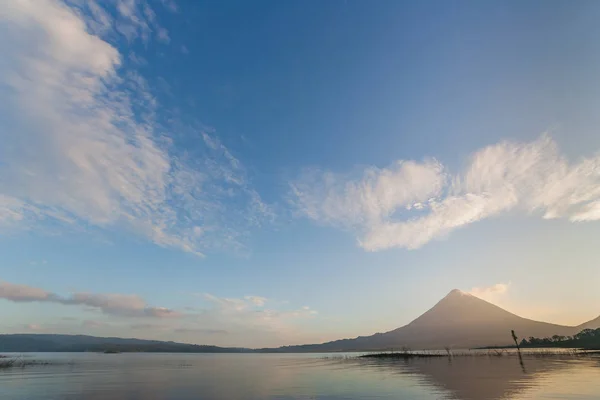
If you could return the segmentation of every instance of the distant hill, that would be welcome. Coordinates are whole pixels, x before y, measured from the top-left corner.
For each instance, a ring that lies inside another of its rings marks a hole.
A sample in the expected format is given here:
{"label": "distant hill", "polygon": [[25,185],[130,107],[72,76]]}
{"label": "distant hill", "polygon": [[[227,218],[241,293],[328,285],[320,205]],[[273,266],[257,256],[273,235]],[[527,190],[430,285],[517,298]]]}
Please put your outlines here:
{"label": "distant hill", "polygon": [[577,327],[580,331],[584,329],[596,329],[600,327],[600,316],[592,320],[582,324]]}
{"label": "distant hill", "polygon": [[563,336],[573,336],[583,330],[600,328],[600,317],[577,326],[565,326],[536,321],[520,317],[490,303],[459,290],[453,290],[429,310],[407,325],[388,332],[349,339],[345,339],[319,344],[311,344],[264,349],[228,348],[213,346],[135,339],[97,337],[80,335],[26,334],[0,335],[0,352],[79,352],[83,351],[156,352],[217,353],[249,352],[313,352],[358,351],[410,348],[417,349],[469,348],[489,346],[504,346],[513,344],[510,331],[514,329],[519,338]]}
{"label": "distant hill", "polygon": [[0,336],[0,352],[82,352],[86,351],[99,352],[111,351],[118,352],[173,352],[196,353],[223,353],[246,352],[252,350],[240,348],[227,348],[215,346],[199,345],[171,342],[136,339],[131,338],[99,337],[80,335],[36,334],[9,334]]}
{"label": "distant hill", "polygon": [[454,348],[467,348],[510,345],[512,341],[510,331],[514,330],[520,338],[529,337],[544,337],[556,335],[570,336],[578,333],[583,327],[596,328],[600,327],[600,317],[576,327],[566,326],[535,321],[520,317],[474,296],[455,289],[442,299],[435,306],[407,325],[385,333],[379,333],[369,336],[340,340],[319,344],[281,347],[278,351],[297,352],[371,350],[376,350],[406,347],[413,349],[442,349],[447,346]]}

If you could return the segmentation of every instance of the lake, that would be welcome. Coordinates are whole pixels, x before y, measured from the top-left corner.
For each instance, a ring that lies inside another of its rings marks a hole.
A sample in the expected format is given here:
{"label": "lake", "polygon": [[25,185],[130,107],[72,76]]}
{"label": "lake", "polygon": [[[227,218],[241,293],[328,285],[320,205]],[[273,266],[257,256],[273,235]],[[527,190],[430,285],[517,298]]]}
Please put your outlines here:
{"label": "lake", "polygon": [[155,354],[148,353],[126,354],[64,353],[25,354],[28,359],[51,362],[52,364],[0,370],[0,391],[2,400],[63,400],[74,399],[93,400],[108,399],[115,400],[260,399],[544,399],[600,399],[600,357],[525,357],[522,367],[515,356],[481,356],[404,360],[344,359],[337,355],[301,354]]}

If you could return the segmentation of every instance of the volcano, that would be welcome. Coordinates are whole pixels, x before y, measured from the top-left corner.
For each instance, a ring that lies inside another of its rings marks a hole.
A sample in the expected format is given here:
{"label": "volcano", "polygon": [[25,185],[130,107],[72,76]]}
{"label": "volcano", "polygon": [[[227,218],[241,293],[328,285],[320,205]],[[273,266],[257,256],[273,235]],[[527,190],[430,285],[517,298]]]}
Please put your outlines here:
{"label": "volcano", "polygon": [[577,326],[566,326],[532,320],[521,317],[470,294],[454,289],[429,310],[408,324],[388,332],[348,339],[338,340],[321,344],[294,346],[289,346],[281,349],[287,351],[358,351],[408,348],[413,349],[442,349],[448,347],[456,349],[463,349],[487,346],[504,346],[512,344],[511,329],[521,338],[536,337],[550,337],[554,335],[569,336],[579,332],[584,328],[600,328],[600,317]]}

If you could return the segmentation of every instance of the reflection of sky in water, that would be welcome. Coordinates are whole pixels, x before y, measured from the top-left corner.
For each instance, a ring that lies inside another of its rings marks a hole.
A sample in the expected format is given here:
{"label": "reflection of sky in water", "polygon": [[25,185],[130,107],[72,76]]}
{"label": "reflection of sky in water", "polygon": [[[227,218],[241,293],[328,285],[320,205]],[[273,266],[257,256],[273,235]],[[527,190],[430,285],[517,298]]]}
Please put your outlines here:
{"label": "reflection of sky in water", "polygon": [[0,371],[0,384],[3,400],[24,399],[32,400],[51,399],[177,400],[198,399],[390,399],[404,398],[409,399],[543,399],[555,397],[574,400],[597,399],[600,392],[600,358],[557,359],[539,358],[526,358],[524,372],[515,357],[463,357],[401,361],[363,360],[325,360],[313,355],[155,354],[123,354],[111,355],[83,354],[41,354],[36,359],[53,359],[57,365]]}

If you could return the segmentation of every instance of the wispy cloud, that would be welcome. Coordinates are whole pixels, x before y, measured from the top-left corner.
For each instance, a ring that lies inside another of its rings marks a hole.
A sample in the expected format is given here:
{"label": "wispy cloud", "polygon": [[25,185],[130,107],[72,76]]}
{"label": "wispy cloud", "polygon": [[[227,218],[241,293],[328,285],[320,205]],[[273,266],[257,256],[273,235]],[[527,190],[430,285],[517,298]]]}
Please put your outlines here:
{"label": "wispy cloud", "polygon": [[82,326],[85,328],[95,329],[98,328],[109,327],[110,325],[109,323],[101,321],[91,320],[86,320],[82,322]]}
{"label": "wispy cloud", "polygon": [[[163,307],[150,306],[141,296],[130,294],[75,292],[67,295],[63,295],[40,288],[0,281],[0,298],[15,303],[48,303],[63,306],[81,306],[85,311],[100,312],[106,315],[106,320],[100,320],[94,317],[86,319],[69,328],[102,329],[122,335],[122,329],[138,330],[155,337],[175,334],[184,341],[201,342],[203,336],[209,336],[223,344],[228,344],[254,345],[262,346],[271,343],[291,344],[301,339],[307,333],[304,324],[318,317],[318,312],[307,306],[292,308],[288,306],[283,307],[282,302],[270,300],[263,296],[251,295],[240,298],[221,297],[210,294],[201,294],[204,304],[184,312]],[[136,318],[136,322],[129,325],[122,325],[129,318]],[[78,319],[66,317],[62,321],[75,321]],[[223,335],[223,340],[217,338]]]}
{"label": "wispy cloud", "polygon": [[15,302],[53,302],[60,298],[56,295],[39,288],[24,285],[14,284],[6,282],[0,282],[0,298]]}
{"label": "wispy cloud", "polygon": [[510,282],[508,283],[498,283],[488,287],[476,287],[472,288],[469,294],[492,303],[497,304],[507,295],[510,288]]}
{"label": "wispy cloud", "polygon": [[284,310],[275,309],[271,307],[266,307],[267,299],[263,297],[255,296],[247,296],[243,299],[237,298],[224,298],[205,293],[204,298],[213,304],[214,307],[205,312],[201,317],[211,319],[225,326],[232,325],[238,328],[241,326],[248,328],[279,331],[283,333],[288,332],[291,327],[289,324],[295,320],[300,320],[314,317],[319,313],[306,305],[298,309]]}
{"label": "wispy cloud", "polygon": [[245,300],[249,301],[255,305],[258,306],[264,306],[267,301],[267,299],[263,297],[257,296],[245,296]]}
{"label": "wispy cloud", "polygon": [[157,32],[157,40],[159,40],[159,41],[167,44],[170,43],[171,40],[169,34],[167,30],[163,28],[159,28]]}
{"label": "wispy cloud", "polygon": [[179,328],[175,329],[176,334],[177,333],[190,333],[194,334],[211,335],[225,335],[229,333],[225,330],[219,329],[213,329],[193,328]]}
{"label": "wispy cloud", "polygon": [[178,7],[176,2],[174,1],[176,0],[161,0],[162,4],[171,12],[176,12],[178,11]]}
{"label": "wispy cloud", "polygon": [[399,161],[387,168],[367,168],[361,178],[355,179],[321,170],[310,170],[291,184],[291,202],[298,213],[319,223],[337,226],[355,232],[360,246],[369,251],[376,251],[396,247],[416,249],[463,226],[513,210],[541,216],[546,219],[565,218],[574,222],[600,220],[600,157],[585,158],[573,163],[561,155],[555,142],[547,135],[543,135],[531,143],[504,142],[481,149],[471,156],[467,168],[462,173],[454,174],[436,160],[427,160],[423,162]]}
{"label": "wispy cloud", "polygon": [[[112,43],[121,40],[149,42],[155,34],[164,40],[169,34],[159,26],[156,15],[146,1],[122,0],[111,3],[88,1],[77,7],[55,0],[22,0],[0,8],[0,35],[15,38],[0,44],[4,60],[0,65],[3,110],[0,114],[0,129],[5,133],[0,151],[0,230],[37,228],[48,224],[81,228],[122,229],[144,237],[161,246],[176,248],[199,255],[209,249],[240,248],[249,228],[265,218],[271,218],[272,212],[251,187],[241,164],[213,133],[179,123],[167,128],[157,122],[158,101],[149,82],[135,70],[126,68],[125,58]],[[197,151],[183,150],[177,145],[182,130],[202,138]],[[111,5],[116,8],[110,14],[105,8]],[[164,2],[173,9],[173,2]]]}
{"label": "wispy cloud", "polygon": [[0,299],[3,299],[14,302],[39,302],[52,303],[66,305],[75,305],[84,306],[98,310],[108,315],[130,317],[169,318],[176,318],[182,316],[179,312],[163,307],[152,307],[146,304],[145,300],[136,295],[120,294],[97,294],[81,292],[77,292],[67,296],[62,296],[42,289],[29,286],[9,283],[0,281]]}
{"label": "wispy cloud", "polygon": [[[168,40],[168,32],[158,24],[155,13],[146,0],[117,0],[115,3],[116,13],[116,17],[113,23],[117,32],[126,37],[130,43],[137,39],[141,39],[143,43],[147,44],[151,39],[153,32],[156,32],[156,38],[161,42],[165,36]],[[97,2],[93,1],[87,5],[90,9],[103,10]],[[97,11],[91,13],[97,21]]]}
{"label": "wispy cloud", "polygon": [[141,331],[153,337],[168,337],[171,341],[174,333],[177,340],[194,343],[214,343],[227,346],[240,346],[259,347],[283,344],[300,343],[306,338],[309,330],[308,326],[318,315],[317,311],[307,306],[296,308],[281,308],[282,302],[271,300],[261,296],[247,296],[239,298],[222,297],[206,294],[194,294],[195,299],[205,300],[196,307],[187,307],[188,312],[180,319],[163,319],[159,322],[145,323],[135,323],[128,327],[135,331]]}

